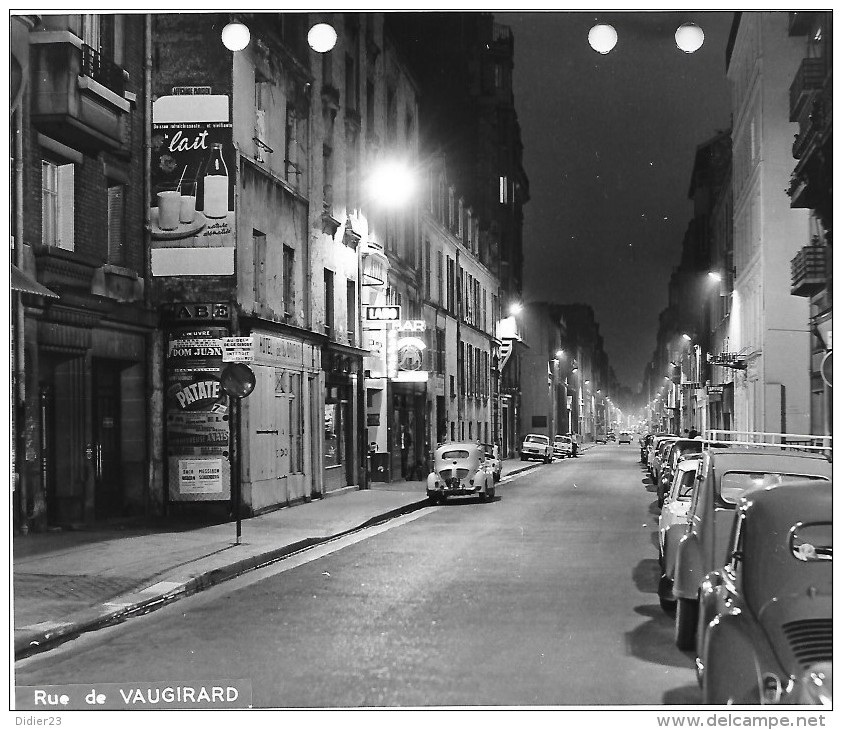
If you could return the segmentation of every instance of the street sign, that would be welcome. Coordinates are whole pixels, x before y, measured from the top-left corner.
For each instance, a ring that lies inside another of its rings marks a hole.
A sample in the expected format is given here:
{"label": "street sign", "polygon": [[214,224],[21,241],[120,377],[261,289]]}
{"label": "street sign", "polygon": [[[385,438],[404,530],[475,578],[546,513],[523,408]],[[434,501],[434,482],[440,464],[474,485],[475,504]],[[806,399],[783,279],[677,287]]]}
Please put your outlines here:
{"label": "street sign", "polygon": [[365,305],[364,310],[365,320],[369,322],[398,322],[401,318],[401,307],[398,305],[385,305],[381,306]]}
{"label": "street sign", "polygon": [[245,337],[226,337],[222,338],[222,362],[254,362],[254,345],[253,338],[249,336]]}

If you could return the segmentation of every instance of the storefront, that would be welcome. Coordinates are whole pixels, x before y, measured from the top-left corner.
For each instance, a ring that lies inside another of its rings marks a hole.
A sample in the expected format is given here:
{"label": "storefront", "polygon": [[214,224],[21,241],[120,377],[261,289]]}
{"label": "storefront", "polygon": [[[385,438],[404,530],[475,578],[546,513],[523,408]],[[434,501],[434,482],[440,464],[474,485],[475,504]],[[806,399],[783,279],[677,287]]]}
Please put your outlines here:
{"label": "storefront", "polygon": [[364,351],[330,342],[324,349],[322,360],[324,383],[323,483],[325,492],[364,483],[362,455],[367,452],[363,439],[365,434],[360,422],[360,400],[359,385]]}

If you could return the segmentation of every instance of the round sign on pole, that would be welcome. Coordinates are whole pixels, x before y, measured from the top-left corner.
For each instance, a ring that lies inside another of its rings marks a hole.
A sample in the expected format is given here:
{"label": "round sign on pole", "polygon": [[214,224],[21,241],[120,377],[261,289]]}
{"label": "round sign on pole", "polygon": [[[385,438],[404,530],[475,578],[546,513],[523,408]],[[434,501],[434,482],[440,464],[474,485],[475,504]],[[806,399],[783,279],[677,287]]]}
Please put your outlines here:
{"label": "round sign on pole", "polygon": [[822,361],[820,370],[821,370],[822,377],[827,385],[832,388],[832,350],[826,353]]}
{"label": "round sign on pole", "polygon": [[220,378],[222,388],[229,396],[239,399],[244,398],[251,394],[255,386],[256,382],[255,375],[249,366],[243,363],[237,362],[227,364],[223,369]]}

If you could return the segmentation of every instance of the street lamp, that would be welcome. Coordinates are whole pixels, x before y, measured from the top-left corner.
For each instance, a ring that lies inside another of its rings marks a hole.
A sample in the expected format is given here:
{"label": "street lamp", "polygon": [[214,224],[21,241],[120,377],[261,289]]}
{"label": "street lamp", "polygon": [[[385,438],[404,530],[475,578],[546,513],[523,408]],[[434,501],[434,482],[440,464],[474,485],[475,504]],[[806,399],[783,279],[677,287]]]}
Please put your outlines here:
{"label": "street lamp", "polygon": [[515,302],[510,305],[509,309],[509,313],[514,316],[519,315],[522,310],[522,306],[519,302]]}
{"label": "street lamp", "polygon": [[597,24],[591,28],[588,34],[588,42],[592,49],[603,55],[607,54],[616,46],[618,39],[617,31],[610,25],[604,24]]}
{"label": "street lamp", "polygon": [[221,34],[223,45],[229,50],[233,52],[237,52],[246,48],[250,41],[250,32],[248,27],[244,24],[238,21],[234,21],[225,25]]}
{"label": "street lamp", "polygon": [[675,38],[677,47],[688,54],[692,54],[702,46],[704,42],[704,33],[700,27],[691,23],[682,24],[676,31]]}
{"label": "street lamp", "polygon": [[410,200],[416,187],[415,177],[407,164],[398,160],[390,160],[382,162],[374,168],[370,175],[368,186],[371,197],[387,207],[402,207]]}
{"label": "street lamp", "polygon": [[337,35],[336,31],[330,24],[324,23],[319,23],[312,26],[308,34],[308,43],[313,50],[320,53],[326,53],[333,49],[337,41]]}

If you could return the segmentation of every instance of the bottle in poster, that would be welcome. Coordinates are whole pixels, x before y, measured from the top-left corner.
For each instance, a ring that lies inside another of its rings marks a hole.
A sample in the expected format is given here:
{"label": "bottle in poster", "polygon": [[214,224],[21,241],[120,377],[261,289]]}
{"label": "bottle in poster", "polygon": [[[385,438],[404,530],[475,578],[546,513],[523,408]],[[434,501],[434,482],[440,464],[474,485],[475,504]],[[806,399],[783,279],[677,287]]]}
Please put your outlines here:
{"label": "bottle in poster", "polygon": [[229,180],[227,167],[223,158],[221,143],[212,143],[210,155],[205,167],[203,183],[204,191],[204,213],[207,218],[225,218],[228,214],[228,202]]}

